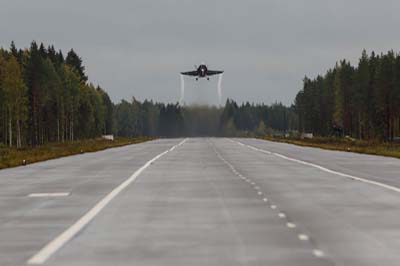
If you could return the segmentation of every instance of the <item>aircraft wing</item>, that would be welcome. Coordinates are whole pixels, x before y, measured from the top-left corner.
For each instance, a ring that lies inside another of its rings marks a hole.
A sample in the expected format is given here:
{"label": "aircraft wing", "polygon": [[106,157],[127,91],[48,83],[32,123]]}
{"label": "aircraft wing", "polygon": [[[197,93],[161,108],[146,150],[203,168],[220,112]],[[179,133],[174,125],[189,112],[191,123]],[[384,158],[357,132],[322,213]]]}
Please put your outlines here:
{"label": "aircraft wing", "polygon": [[217,75],[217,74],[221,74],[225,71],[220,71],[208,70],[207,73],[208,76]]}
{"label": "aircraft wing", "polygon": [[198,72],[196,71],[189,71],[187,72],[181,72],[182,75],[194,76],[198,76]]}

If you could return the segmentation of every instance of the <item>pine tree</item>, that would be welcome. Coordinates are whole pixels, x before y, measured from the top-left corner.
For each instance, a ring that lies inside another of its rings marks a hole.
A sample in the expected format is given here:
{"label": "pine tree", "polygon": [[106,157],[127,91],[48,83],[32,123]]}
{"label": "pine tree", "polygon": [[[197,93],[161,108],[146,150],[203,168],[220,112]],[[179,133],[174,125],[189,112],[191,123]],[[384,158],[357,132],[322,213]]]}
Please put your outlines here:
{"label": "pine tree", "polygon": [[8,119],[7,118],[7,101],[4,88],[3,87],[3,83],[5,67],[6,62],[4,57],[3,55],[4,51],[0,48],[0,142],[7,143],[8,134],[7,123]]}
{"label": "pine tree", "polygon": [[[21,133],[22,129],[25,125],[26,118],[27,114],[27,103],[26,88],[22,76],[20,67],[15,57],[12,55],[6,64],[4,70],[4,78],[2,84],[3,89],[4,87],[6,101],[8,121],[9,133],[9,146],[11,147],[13,144],[13,135],[16,135],[16,144],[18,148],[22,146],[22,142]],[[13,124],[15,124],[15,129],[13,129]]]}
{"label": "pine tree", "polygon": [[85,68],[82,63],[82,59],[77,55],[73,49],[71,49],[68,53],[66,59],[66,64],[67,64],[75,69],[79,75],[82,82],[86,82],[88,79],[86,75],[85,74]]}
{"label": "pine tree", "polygon": [[369,136],[368,123],[369,125],[368,108],[371,95],[370,89],[371,77],[370,79],[369,59],[367,54],[365,50],[363,50],[362,55],[359,61],[358,67],[355,74],[354,100],[354,105],[356,116],[356,120],[358,125],[357,134],[360,139],[366,137],[364,136]]}
{"label": "pine tree", "polygon": [[78,111],[79,102],[80,86],[80,80],[79,75],[74,69],[67,65],[64,65],[63,68],[64,77],[63,78],[63,85],[64,89],[63,91],[64,95],[65,113],[66,118],[65,119],[63,127],[65,130],[65,139],[71,140],[75,140],[75,130],[79,114]]}

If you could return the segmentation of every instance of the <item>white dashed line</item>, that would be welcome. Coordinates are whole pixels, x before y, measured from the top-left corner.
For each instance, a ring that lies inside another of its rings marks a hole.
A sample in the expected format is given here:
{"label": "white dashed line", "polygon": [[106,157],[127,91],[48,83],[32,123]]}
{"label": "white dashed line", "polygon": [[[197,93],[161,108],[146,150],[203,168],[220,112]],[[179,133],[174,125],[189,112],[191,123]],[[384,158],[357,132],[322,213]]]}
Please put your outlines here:
{"label": "white dashed line", "polygon": [[[285,156],[280,154],[267,151],[248,145],[232,140],[232,141],[237,143],[242,146],[245,146],[251,149],[264,153],[268,154],[272,154],[281,158],[317,168],[324,171],[357,180],[368,183],[373,184],[399,192],[400,192],[400,189],[395,187],[390,186],[377,182],[361,178],[356,177],[338,172],[325,168],[321,166],[291,158]],[[243,178],[248,182],[252,184],[257,192],[258,196],[264,194],[260,190],[260,186],[255,186],[256,184],[255,182],[251,182],[251,180]],[[324,252],[318,249],[313,249],[312,253],[316,257],[324,257]],[[305,234],[298,234],[298,239],[302,241],[309,241],[310,237]],[[286,225],[289,228],[293,229],[297,227],[295,223],[287,222]],[[286,214],[281,211],[278,215],[281,219],[286,218]],[[270,205],[270,209],[277,209],[277,205]],[[263,202],[268,202],[268,198],[263,198]]]}
{"label": "white dashed line", "polygon": [[323,257],[324,256],[324,252],[318,249],[314,249],[313,252],[314,256],[319,257]]}
{"label": "white dashed line", "polygon": [[136,171],[132,175],[103,198],[98,203],[71,226],[45,246],[37,253],[27,261],[27,264],[34,265],[41,265],[46,262],[49,258],[61,248],[69,241],[73,238],[99,214],[116,196],[128,186],[147,168],[154,162],[170,151],[172,151],[179,146],[186,142],[187,139],[184,139],[183,141],[169,149],[161,153],[149,161]]}
{"label": "white dashed line", "polygon": [[280,213],[277,215],[281,218],[286,218],[286,214],[281,212],[282,213]]}
{"label": "white dashed line", "polygon": [[300,234],[299,233],[298,238],[303,241],[308,241],[309,240],[309,236],[304,234]]}
{"label": "white dashed line", "polygon": [[296,224],[289,222],[286,224],[288,228],[296,228]]}

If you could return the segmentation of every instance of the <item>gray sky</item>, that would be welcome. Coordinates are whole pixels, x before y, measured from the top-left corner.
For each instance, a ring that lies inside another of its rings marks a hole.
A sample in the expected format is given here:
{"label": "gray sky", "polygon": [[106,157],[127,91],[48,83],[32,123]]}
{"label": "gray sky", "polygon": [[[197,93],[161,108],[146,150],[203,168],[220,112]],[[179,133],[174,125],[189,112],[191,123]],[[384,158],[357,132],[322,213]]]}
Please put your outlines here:
{"label": "gray sky", "polygon": [[[192,69],[194,64],[205,62],[210,68],[225,70],[222,86],[224,98],[229,97],[241,102],[246,101],[271,103],[275,101],[291,104],[302,83],[304,75],[312,77],[332,67],[340,58],[347,58],[356,63],[364,47],[368,51],[385,52],[390,49],[399,50],[400,1],[393,0],[329,0],[261,0],[257,1],[247,0],[208,0],[186,1],[161,0],[157,1],[143,0],[63,0],[0,0],[0,45],[7,48],[13,39],[19,48],[28,46],[32,40],[54,45],[65,53],[73,47],[84,61],[90,81],[105,88],[116,103],[122,98],[129,99],[133,96],[141,100],[146,98],[158,101],[178,102],[180,83],[178,72]],[[217,77],[208,83],[205,79],[197,83],[186,78],[186,101],[216,103]]]}

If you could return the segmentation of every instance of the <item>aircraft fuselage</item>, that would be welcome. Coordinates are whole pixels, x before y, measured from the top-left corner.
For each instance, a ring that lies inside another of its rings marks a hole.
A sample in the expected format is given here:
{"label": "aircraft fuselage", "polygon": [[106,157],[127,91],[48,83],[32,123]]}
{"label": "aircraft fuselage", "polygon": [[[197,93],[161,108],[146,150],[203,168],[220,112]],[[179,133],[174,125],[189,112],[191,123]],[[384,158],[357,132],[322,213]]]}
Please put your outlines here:
{"label": "aircraft fuselage", "polygon": [[202,65],[204,64],[201,65],[197,68],[198,76],[203,78],[204,77],[208,76],[207,75],[207,69],[206,65]]}
{"label": "aircraft fuselage", "polygon": [[195,70],[193,71],[181,72],[182,75],[192,76],[196,77],[196,80],[198,80],[198,78],[207,78],[207,80],[209,80],[209,76],[218,75],[218,74],[222,74],[225,71],[213,70],[209,70],[205,64],[203,62],[199,67],[195,67]]}

